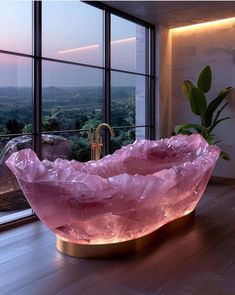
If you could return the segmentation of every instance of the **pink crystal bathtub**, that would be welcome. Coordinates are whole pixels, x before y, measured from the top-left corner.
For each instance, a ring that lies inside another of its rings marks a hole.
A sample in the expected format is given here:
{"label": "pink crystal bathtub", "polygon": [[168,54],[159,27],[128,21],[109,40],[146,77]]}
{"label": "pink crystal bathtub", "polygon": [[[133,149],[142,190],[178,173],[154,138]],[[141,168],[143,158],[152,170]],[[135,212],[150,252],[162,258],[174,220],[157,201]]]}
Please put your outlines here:
{"label": "pink crystal bathtub", "polygon": [[59,159],[52,162],[45,160],[41,162],[30,148],[12,154],[5,163],[15,175],[28,201],[40,219],[62,240],[80,244],[109,244],[131,240],[147,235],[169,222],[192,212],[200,199],[205,189],[220,152],[219,148],[208,144],[200,135],[180,135],[158,141],[140,140],[123,147],[112,155],[108,155],[97,161],[91,161],[84,163]]}

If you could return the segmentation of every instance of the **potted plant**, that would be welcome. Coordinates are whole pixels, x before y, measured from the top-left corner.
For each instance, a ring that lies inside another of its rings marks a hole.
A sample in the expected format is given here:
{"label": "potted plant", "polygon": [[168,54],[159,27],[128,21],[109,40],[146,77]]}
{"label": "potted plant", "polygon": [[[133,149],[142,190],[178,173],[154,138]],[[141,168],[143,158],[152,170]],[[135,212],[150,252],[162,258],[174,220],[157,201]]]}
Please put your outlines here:
{"label": "potted plant", "polygon": [[[212,73],[211,68],[208,64],[201,72],[198,79],[197,86],[195,86],[190,80],[185,80],[182,84],[182,89],[190,104],[191,109],[192,113],[200,118],[200,124],[183,124],[175,126],[172,135],[183,134],[188,134],[199,133],[206,139],[209,144],[216,144],[220,141],[216,141],[214,131],[215,127],[220,123],[225,120],[229,119],[231,117],[221,117],[222,112],[229,103],[225,100],[232,87],[227,87],[221,90],[215,99],[209,102],[205,94],[211,89]],[[225,160],[230,160],[229,155],[225,152],[221,150],[220,156]]]}

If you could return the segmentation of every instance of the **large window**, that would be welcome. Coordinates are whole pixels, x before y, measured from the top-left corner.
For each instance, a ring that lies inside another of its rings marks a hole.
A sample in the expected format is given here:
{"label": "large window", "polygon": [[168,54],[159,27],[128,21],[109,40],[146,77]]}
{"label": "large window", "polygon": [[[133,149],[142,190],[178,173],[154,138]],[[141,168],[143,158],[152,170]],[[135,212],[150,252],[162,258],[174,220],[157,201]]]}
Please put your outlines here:
{"label": "large window", "polygon": [[153,95],[154,90],[153,31],[152,26],[118,12],[98,2],[88,3],[76,1],[0,1],[0,115],[0,224],[31,214],[32,210],[23,195],[14,177],[4,164],[7,157],[14,151],[30,147],[35,150],[40,158],[52,160],[59,157],[87,162],[90,158],[90,150],[89,135],[90,128],[95,128],[102,122],[109,123],[114,129],[116,135],[110,139],[107,131],[103,129],[104,143],[103,155],[113,152],[122,146],[132,142],[136,139],[149,138],[154,138]]}
{"label": "large window", "polygon": [[115,69],[125,70],[135,72],[146,74],[148,73],[148,61],[146,58],[148,47],[148,36],[149,30],[145,27],[112,14],[111,17],[111,67]]}
{"label": "large window", "polygon": [[42,22],[43,54],[44,57],[51,57],[57,59],[100,66],[103,66],[103,11],[81,2],[77,1],[43,1],[42,4],[43,11],[42,12]]}
{"label": "large window", "polygon": [[33,94],[32,83],[33,60],[32,51],[32,21],[33,17],[32,10],[32,4],[30,1],[24,2],[0,1],[0,95],[0,224],[9,222],[15,219],[31,215],[32,211],[21,190],[14,176],[6,166],[5,161],[12,152],[19,150],[23,148],[32,147],[31,133],[23,137],[25,126],[32,124],[32,92]]}
{"label": "large window", "polygon": [[5,51],[18,52],[28,54],[32,54],[32,5],[31,1],[0,1],[0,49]]}

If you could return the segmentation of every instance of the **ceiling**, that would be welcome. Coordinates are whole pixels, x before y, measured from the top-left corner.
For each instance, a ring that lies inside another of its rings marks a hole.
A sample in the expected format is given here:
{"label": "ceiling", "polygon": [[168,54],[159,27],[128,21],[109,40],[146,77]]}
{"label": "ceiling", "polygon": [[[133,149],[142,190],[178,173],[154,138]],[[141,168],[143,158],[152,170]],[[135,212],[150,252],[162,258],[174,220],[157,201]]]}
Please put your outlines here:
{"label": "ceiling", "polygon": [[136,17],[149,23],[156,25],[161,25],[166,26],[171,28],[183,26],[205,22],[226,18],[235,17],[235,1],[101,1],[105,4],[112,7]]}

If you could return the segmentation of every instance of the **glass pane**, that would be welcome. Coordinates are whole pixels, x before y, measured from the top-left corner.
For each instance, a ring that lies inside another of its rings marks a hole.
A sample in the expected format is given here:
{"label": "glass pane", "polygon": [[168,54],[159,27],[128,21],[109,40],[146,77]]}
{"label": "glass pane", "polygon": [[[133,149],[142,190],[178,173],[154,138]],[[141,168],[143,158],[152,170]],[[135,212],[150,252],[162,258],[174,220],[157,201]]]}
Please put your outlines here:
{"label": "glass pane", "polygon": [[25,132],[28,127],[31,123],[32,119],[32,62],[31,58],[28,58],[5,54],[0,54],[0,109],[1,107],[0,116],[0,134],[15,134]]}
{"label": "glass pane", "polygon": [[102,54],[103,46],[102,44],[103,40],[103,14],[102,10],[93,7],[84,3],[77,1],[43,1],[43,21],[42,19],[43,27],[43,56],[50,57],[63,60],[72,61],[88,64],[97,65],[102,65],[103,63],[102,59],[103,53]]}
{"label": "glass pane", "polygon": [[103,89],[102,85],[103,81],[103,74],[102,70],[54,62],[43,62],[43,131],[68,130],[81,129],[88,124],[95,124],[102,122],[103,98]]}
{"label": "glass pane", "polygon": [[91,158],[91,152],[89,140],[89,130],[87,129],[83,131],[79,132],[67,132],[56,134],[57,133],[43,134],[43,139],[42,143],[43,151],[43,158],[48,160],[53,161],[58,158],[70,160],[76,160],[82,162],[89,161]]}
{"label": "glass pane", "polygon": [[[31,135],[26,136],[10,137],[0,137],[0,223],[6,222],[16,218],[22,217],[21,211],[30,207],[23,194],[21,190],[15,177],[9,169],[5,164],[5,162],[8,158],[13,152],[21,150],[25,148],[31,148],[32,144]],[[26,213],[29,214],[28,210]],[[16,214],[14,216],[11,214]]]}
{"label": "glass pane", "polygon": [[147,34],[147,29],[144,27],[136,24],[119,17],[112,15],[111,18],[111,66],[112,68],[125,70],[143,73],[147,73],[146,54],[146,46],[147,42],[146,38]]}
{"label": "glass pane", "polygon": [[111,152],[112,154],[115,150],[119,149],[123,146],[133,143],[136,139],[144,139],[145,137],[145,128],[120,128],[116,129],[115,127],[115,136],[113,137],[111,137]]}
{"label": "glass pane", "polygon": [[24,53],[28,54],[32,54],[32,1],[0,1],[0,41],[1,39],[0,46],[0,50],[4,50]]}
{"label": "glass pane", "polygon": [[111,122],[112,126],[141,126],[145,125],[145,102],[146,96],[145,92],[146,88],[146,79],[145,77],[129,74],[120,73],[116,72],[112,72],[111,77]]}

